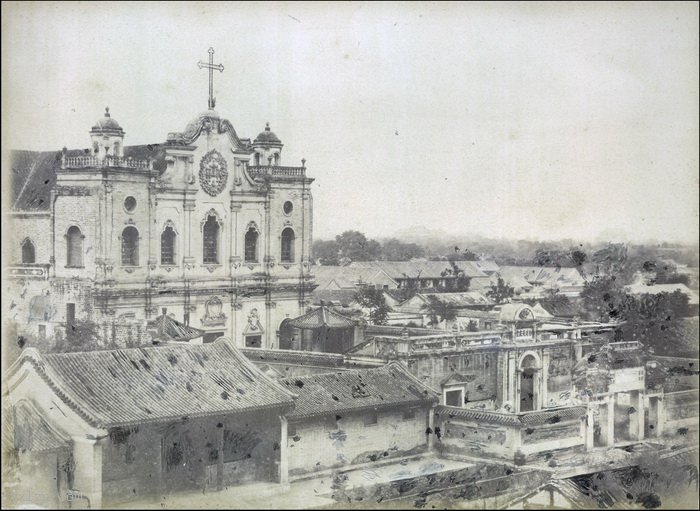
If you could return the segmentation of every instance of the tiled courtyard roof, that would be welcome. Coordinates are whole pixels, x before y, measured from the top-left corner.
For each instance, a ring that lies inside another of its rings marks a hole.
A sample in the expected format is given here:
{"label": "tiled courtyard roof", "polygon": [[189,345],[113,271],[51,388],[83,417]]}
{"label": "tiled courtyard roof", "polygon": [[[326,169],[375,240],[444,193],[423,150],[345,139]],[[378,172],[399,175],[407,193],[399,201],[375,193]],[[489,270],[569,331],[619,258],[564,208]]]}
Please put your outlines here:
{"label": "tiled courtyard roof", "polygon": [[414,377],[397,361],[376,369],[365,369],[308,376],[287,378],[281,380],[282,385],[298,395],[295,409],[287,415],[291,418],[299,418],[376,408],[395,406],[407,406],[413,404],[431,404],[438,401],[437,395]]}
{"label": "tiled courtyard roof", "polygon": [[293,395],[264,375],[234,347],[223,339],[210,344],[196,345],[171,345],[154,347],[40,355],[36,350],[26,349],[10,370],[10,374],[25,364],[31,364],[62,400],[91,425],[104,428],[167,420],[229,414],[260,409],[292,407]]}
{"label": "tiled courtyard roof", "polygon": [[[362,268],[373,267],[381,269],[393,279],[419,278],[424,279],[438,279],[452,276],[445,273],[448,270],[452,271],[452,267],[449,261],[408,261],[404,262],[388,261],[374,261],[370,262],[352,262],[350,268]],[[456,261],[457,268],[464,272],[464,276],[469,277],[486,277],[487,275],[479,269],[476,265],[469,261]]]}
{"label": "tiled courtyard roof", "polygon": [[304,329],[333,328],[352,328],[357,325],[357,321],[337,313],[323,306],[322,306],[302,316],[289,320],[286,324],[295,328]]}
{"label": "tiled courtyard roof", "polygon": [[148,323],[148,327],[154,337],[154,340],[161,341],[186,341],[203,336],[205,332],[196,328],[184,324],[165,314],[164,314]]}

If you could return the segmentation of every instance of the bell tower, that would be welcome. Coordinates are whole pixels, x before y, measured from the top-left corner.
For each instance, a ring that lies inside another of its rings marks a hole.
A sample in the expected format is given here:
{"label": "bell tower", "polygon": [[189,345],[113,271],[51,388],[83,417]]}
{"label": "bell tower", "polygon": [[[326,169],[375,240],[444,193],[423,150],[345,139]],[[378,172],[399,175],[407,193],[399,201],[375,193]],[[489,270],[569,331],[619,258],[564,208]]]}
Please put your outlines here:
{"label": "bell tower", "polygon": [[125,133],[116,120],[112,118],[109,112],[109,107],[106,107],[104,117],[98,120],[92,128],[90,132],[91,139],[92,155],[100,160],[104,160],[107,156],[122,158],[123,154],[123,141]]}

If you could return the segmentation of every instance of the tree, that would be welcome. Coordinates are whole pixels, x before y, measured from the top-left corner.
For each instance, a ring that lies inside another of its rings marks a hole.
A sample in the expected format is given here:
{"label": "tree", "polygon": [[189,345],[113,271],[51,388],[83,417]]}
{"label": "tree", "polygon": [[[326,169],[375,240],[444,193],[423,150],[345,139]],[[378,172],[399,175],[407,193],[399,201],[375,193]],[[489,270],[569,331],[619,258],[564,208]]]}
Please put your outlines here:
{"label": "tree", "polygon": [[569,257],[575,266],[582,266],[585,261],[586,261],[587,257],[586,253],[584,251],[577,249],[572,249],[569,254]]}
{"label": "tree", "polygon": [[455,306],[445,302],[433,295],[427,295],[428,301],[420,307],[431,317],[430,323],[433,325],[437,325],[443,321],[451,321],[455,319],[457,315],[457,310]]}
{"label": "tree", "polygon": [[386,324],[388,317],[388,313],[392,310],[386,303],[384,296],[383,291],[370,287],[366,286],[359,289],[355,295],[355,301],[362,307],[369,309],[369,324],[382,325]]}
{"label": "tree", "polygon": [[389,261],[408,261],[415,258],[425,257],[425,249],[415,243],[404,243],[395,238],[391,238],[381,243],[381,259]]}
{"label": "tree", "polygon": [[624,316],[624,312],[627,307],[627,303],[630,298],[624,291],[624,286],[620,283],[620,279],[614,275],[608,275],[604,276],[596,276],[591,281],[587,282],[581,294],[584,316],[591,321],[600,321],[605,322],[622,320]]}
{"label": "tree", "polygon": [[478,255],[467,248],[460,252],[460,248],[457,246],[454,247],[454,252],[448,255],[448,260],[453,261],[478,261],[479,259]]}
{"label": "tree", "polygon": [[574,247],[571,247],[568,251],[556,249],[537,249],[533,261],[533,263],[539,266],[572,267],[582,266],[588,257],[584,251]]}
{"label": "tree", "polygon": [[510,286],[499,276],[496,284],[492,285],[486,293],[486,295],[494,300],[497,304],[501,304],[506,302],[510,300],[514,295],[514,288]]}
{"label": "tree", "polygon": [[660,354],[671,355],[688,350],[684,333],[682,322],[688,307],[688,296],[678,291],[671,293],[647,294],[631,298],[625,301],[626,306],[621,315],[625,321],[619,328],[621,341],[637,341],[648,347],[653,348],[654,352]]}
{"label": "tree", "polygon": [[100,342],[99,332],[97,324],[91,321],[75,321],[74,323],[66,325],[64,335],[60,330],[56,329],[56,339],[55,352],[71,352],[88,351],[104,349]]}
{"label": "tree", "polygon": [[370,261],[379,259],[381,252],[381,246],[376,240],[368,240],[364,234],[358,231],[351,230],[343,232],[341,235],[336,236],[336,241],[339,247],[340,256],[348,258],[353,261]]}
{"label": "tree", "polygon": [[333,240],[315,240],[312,247],[313,258],[319,261],[320,265],[339,265],[339,257],[340,247],[337,241]]}

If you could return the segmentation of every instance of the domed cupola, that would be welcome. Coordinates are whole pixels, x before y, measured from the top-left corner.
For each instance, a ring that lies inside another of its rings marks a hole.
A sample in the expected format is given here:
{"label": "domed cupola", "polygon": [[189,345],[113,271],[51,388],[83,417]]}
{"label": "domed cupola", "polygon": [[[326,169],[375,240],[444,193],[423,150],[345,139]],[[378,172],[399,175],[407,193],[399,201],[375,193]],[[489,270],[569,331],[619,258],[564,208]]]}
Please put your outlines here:
{"label": "domed cupola", "polygon": [[252,144],[255,154],[255,166],[271,165],[278,166],[281,164],[281,152],[283,145],[281,141],[274,132],[272,132],[268,123],[266,123],[266,127],[255,139]]}
{"label": "domed cupola", "polygon": [[109,107],[106,107],[104,117],[100,118],[92,128],[90,132],[92,145],[93,154],[97,157],[101,159],[106,156],[123,157],[123,140],[125,133],[117,121],[109,114]]}

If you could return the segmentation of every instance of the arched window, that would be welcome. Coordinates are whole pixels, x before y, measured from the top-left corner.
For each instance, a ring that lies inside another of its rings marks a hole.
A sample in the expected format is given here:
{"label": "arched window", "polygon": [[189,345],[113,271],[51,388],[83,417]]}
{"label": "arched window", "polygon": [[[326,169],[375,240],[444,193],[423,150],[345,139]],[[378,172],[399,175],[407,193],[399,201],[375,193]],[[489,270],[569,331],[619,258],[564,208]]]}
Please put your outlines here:
{"label": "arched window", "polygon": [[175,265],[175,245],[176,235],[173,227],[167,226],[161,235],[161,265]]}
{"label": "arched window", "polygon": [[36,262],[35,247],[32,241],[28,238],[23,241],[21,246],[22,252],[22,264],[32,264]]}
{"label": "arched window", "polygon": [[286,228],[282,231],[281,238],[281,262],[294,262],[294,248],[295,236],[294,231],[290,228]]}
{"label": "arched window", "polygon": [[254,227],[250,227],[245,235],[245,262],[257,262],[257,249],[258,233]]}
{"label": "arched window", "polygon": [[80,230],[77,226],[71,226],[68,230],[66,235],[67,243],[67,267],[82,267],[83,249],[82,247],[83,243],[83,236]]}
{"label": "arched window", "polygon": [[139,256],[138,252],[139,246],[139,235],[137,229],[132,226],[128,226],[122,231],[121,244],[121,260],[123,266],[139,266]]}
{"label": "arched window", "polygon": [[219,240],[219,225],[215,216],[209,215],[206,222],[203,227],[203,264],[218,264],[219,262],[218,252]]}

